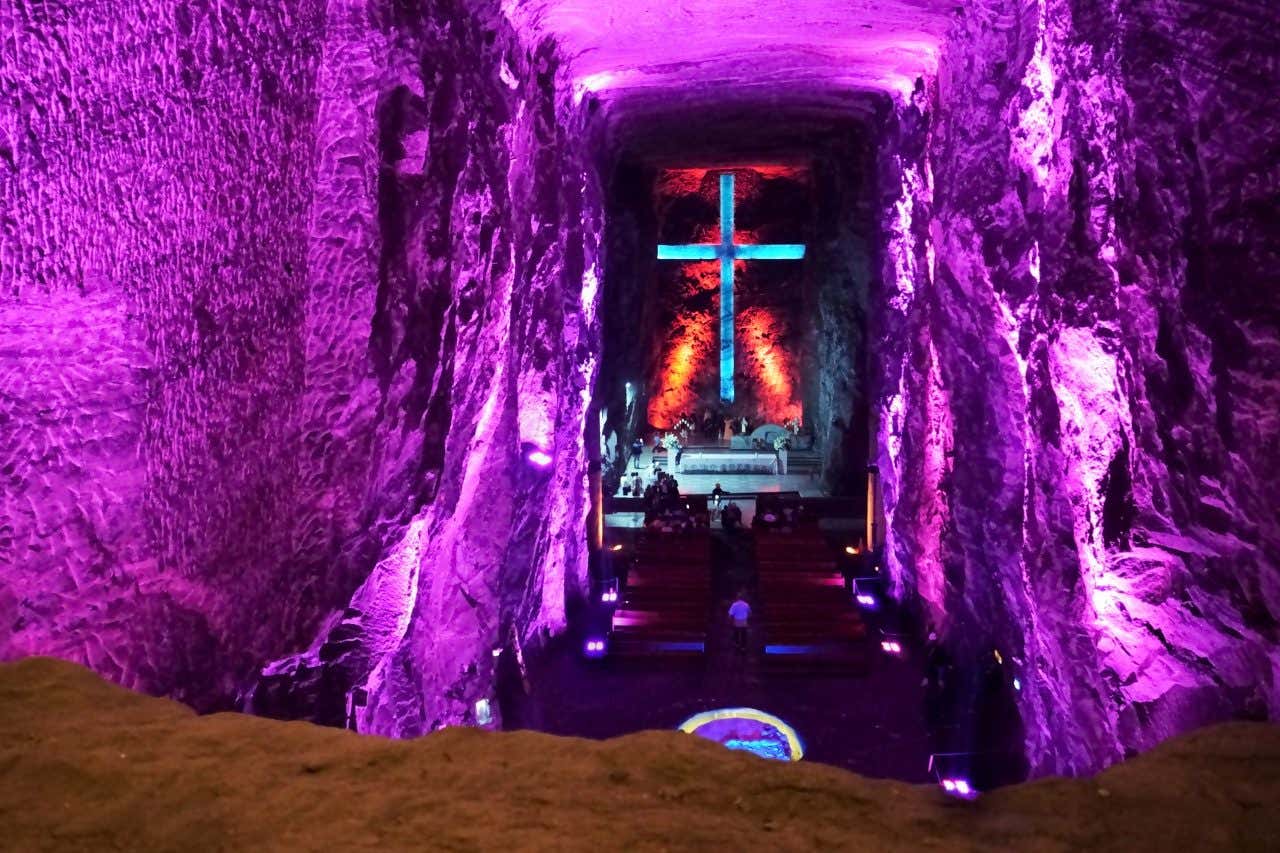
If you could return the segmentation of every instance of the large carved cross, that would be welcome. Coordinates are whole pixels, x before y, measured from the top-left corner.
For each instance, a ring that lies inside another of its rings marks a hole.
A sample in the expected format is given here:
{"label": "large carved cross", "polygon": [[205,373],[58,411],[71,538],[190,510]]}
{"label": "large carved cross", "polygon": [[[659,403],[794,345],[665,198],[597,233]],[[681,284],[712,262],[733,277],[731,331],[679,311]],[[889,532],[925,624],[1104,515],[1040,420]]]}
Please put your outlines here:
{"label": "large carved cross", "polygon": [[734,330],[734,260],[799,260],[804,258],[806,247],[802,244],[735,244],[734,205],[735,176],[731,173],[720,175],[720,242],[716,244],[689,244],[679,245],[659,244],[657,250],[658,260],[706,261],[720,259],[719,343],[720,347],[720,396],[723,403],[733,403],[735,394],[734,383],[735,357]]}

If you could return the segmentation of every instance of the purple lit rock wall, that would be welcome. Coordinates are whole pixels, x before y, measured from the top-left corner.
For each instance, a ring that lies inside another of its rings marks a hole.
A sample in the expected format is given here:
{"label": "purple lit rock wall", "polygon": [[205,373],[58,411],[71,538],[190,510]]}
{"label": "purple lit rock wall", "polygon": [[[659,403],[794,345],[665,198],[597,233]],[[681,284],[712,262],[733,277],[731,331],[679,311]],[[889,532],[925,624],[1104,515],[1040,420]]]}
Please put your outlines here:
{"label": "purple lit rock wall", "polygon": [[[258,712],[342,723],[347,692],[367,687],[371,700],[358,719],[360,730],[407,736],[470,720],[475,700],[492,696],[494,648],[564,627],[566,602],[585,593],[587,492],[583,424],[596,369],[599,199],[582,145],[591,137],[571,104],[557,100],[557,64],[548,43],[527,53],[494,13],[445,5],[427,11],[390,6],[378,17],[359,10],[331,19],[320,73],[316,202],[312,208],[306,390],[303,399],[304,517],[299,542],[310,564],[335,568],[357,585],[345,612],[335,612],[307,651],[268,666],[248,702]],[[521,462],[521,447],[541,447],[557,460],[547,472]]]}
{"label": "purple lit rock wall", "polygon": [[0,657],[47,652],[83,662],[124,684],[210,707],[226,704],[234,679],[293,631],[305,582],[290,566],[296,464],[290,446],[296,397],[302,381],[302,326],[316,34],[322,21],[305,2],[209,9],[203,3],[7,3],[0,10],[0,347]]}
{"label": "purple lit rock wall", "polygon": [[[211,708],[231,705],[263,662],[311,645],[334,670],[271,677],[280,712],[310,714],[379,668],[369,728],[399,734],[458,719],[490,674],[455,683],[467,661],[483,660],[512,626],[526,639],[563,623],[566,598],[577,594],[585,576],[583,414],[594,372],[598,202],[581,147],[591,138],[572,104],[556,100],[558,69],[547,46],[527,51],[490,5],[369,3],[20,5],[0,8],[0,87],[17,110],[0,112],[0,339],[4,352],[0,409],[0,657],[46,652],[84,662],[124,684]],[[538,442],[563,464],[536,477],[520,460],[521,441]]]}
{"label": "purple lit rock wall", "polygon": [[895,578],[903,595],[914,593],[950,644],[971,660],[999,648],[1023,685],[1018,702],[1032,772],[1084,772],[1187,728],[1229,716],[1280,716],[1280,523],[1274,509],[1280,505],[1280,336],[1276,148],[1279,47],[1274,11],[1262,3],[1048,2],[967,7],[945,48],[938,80],[900,110],[888,133],[897,156],[886,161],[885,266],[878,340],[885,355],[881,434]]}

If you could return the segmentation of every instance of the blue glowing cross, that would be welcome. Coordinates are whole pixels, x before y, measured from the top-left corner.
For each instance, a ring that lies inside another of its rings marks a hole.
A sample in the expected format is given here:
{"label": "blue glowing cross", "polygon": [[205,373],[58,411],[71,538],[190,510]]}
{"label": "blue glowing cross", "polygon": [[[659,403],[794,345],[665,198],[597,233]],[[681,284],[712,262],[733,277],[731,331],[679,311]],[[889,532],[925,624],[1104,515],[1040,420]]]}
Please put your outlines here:
{"label": "blue glowing cross", "polygon": [[721,269],[719,342],[720,346],[720,395],[723,402],[732,404],[735,395],[734,388],[735,349],[734,340],[734,260],[799,260],[804,258],[806,247],[802,244],[734,244],[734,203],[735,176],[731,173],[720,175],[720,243],[714,244],[657,245],[658,260],[706,261],[719,259]]}

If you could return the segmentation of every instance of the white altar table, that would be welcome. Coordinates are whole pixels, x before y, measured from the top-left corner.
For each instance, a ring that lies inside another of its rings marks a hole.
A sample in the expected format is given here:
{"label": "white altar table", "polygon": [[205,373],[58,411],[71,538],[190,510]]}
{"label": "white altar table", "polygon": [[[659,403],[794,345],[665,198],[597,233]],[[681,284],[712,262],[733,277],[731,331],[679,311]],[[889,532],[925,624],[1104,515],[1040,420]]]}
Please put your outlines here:
{"label": "white altar table", "polygon": [[740,473],[779,473],[779,464],[777,454],[772,452],[715,448],[690,448],[682,452],[680,465],[676,468],[676,472],[691,473],[731,474]]}

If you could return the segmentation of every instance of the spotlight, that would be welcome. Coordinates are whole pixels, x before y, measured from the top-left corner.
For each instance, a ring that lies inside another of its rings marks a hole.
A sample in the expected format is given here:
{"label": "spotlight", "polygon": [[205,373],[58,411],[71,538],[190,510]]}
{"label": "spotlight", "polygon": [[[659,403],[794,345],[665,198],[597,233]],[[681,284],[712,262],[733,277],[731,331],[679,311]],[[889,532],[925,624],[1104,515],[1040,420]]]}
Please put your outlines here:
{"label": "spotlight", "polygon": [[1016,691],[1021,691],[1022,687],[1020,679],[1017,677],[1013,677],[1013,686]]}
{"label": "spotlight", "polygon": [[901,645],[898,641],[888,640],[884,640],[881,644],[882,650],[891,655],[900,655],[902,651]]}
{"label": "spotlight", "polygon": [[963,778],[944,778],[940,781],[945,792],[954,796],[966,799],[972,799],[977,796],[977,792],[969,781]]}
{"label": "spotlight", "polygon": [[590,658],[600,658],[604,656],[606,645],[604,639],[588,639],[585,644],[585,655]]}
{"label": "spotlight", "polygon": [[857,555],[859,552],[859,548],[856,546],[850,545],[845,547],[845,553],[851,555]]}
{"label": "spotlight", "polygon": [[869,609],[875,609],[877,602],[874,596],[868,593],[858,593],[856,596],[857,603],[864,608]]}
{"label": "spotlight", "polygon": [[526,459],[535,466],[544,468],[550,466],[554,459],[546,452],[539,449],[533,449],[527,454]]}
{"label": "spotlight", "polygon": [[497,658],[501,656],[503,649],[500,647],[495,647],[492,651],[492,657]]}
{"label": "spotlight", "polygon": [[601,593],[601,597],[600,599],[602,603],[616,603],[618,599],[618,595],[617,590],[606,590]]}
{"label": "spotlight", "polygon": [[616,544],[611,547],[610,551],[617,552],[622,551],[624,547],[622,544]]}

